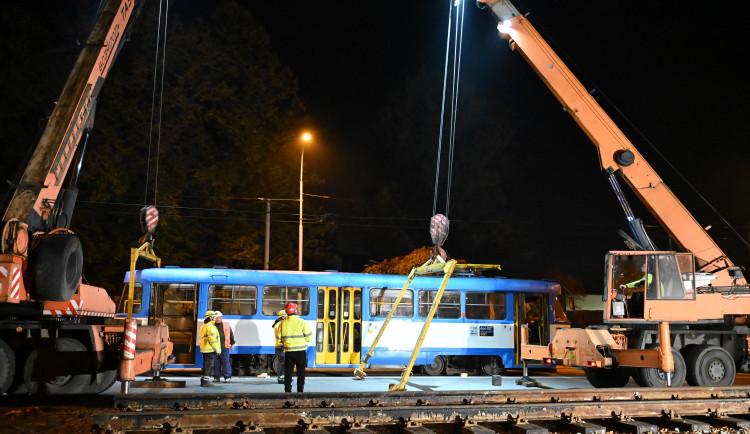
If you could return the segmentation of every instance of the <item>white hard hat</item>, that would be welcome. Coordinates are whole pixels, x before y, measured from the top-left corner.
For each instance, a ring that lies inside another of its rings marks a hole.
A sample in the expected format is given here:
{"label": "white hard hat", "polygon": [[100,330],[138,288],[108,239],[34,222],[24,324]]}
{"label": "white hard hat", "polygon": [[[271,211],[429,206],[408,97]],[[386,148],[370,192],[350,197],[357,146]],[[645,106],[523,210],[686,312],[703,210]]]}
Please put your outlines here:
{"label": "white hard hat", "polygon": [[222,315],[223,314],[219,311],[215,311],[214,314],[215,317],[221,317]]}

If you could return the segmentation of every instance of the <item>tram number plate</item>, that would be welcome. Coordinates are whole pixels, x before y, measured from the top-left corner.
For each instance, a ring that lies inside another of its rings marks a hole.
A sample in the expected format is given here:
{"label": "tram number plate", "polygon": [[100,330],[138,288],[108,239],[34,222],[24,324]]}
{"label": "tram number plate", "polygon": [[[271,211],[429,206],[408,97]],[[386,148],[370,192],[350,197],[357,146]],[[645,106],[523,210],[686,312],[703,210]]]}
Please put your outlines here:
{"label": "tram number plate", "polygon": [[494,326],[470,326],[469,333],[472,336],[494,336]]}

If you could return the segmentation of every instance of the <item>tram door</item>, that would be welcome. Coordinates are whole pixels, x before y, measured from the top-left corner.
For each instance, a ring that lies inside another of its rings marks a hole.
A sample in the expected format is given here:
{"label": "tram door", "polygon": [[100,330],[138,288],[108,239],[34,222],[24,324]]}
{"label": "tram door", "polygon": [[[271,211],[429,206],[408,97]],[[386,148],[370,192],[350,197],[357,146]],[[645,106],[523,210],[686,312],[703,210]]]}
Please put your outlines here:
{"label": "tram door", "polygon": [[349,287],[319,287],[317,295],[317,313],[315,339],[316,347],[316,365],[351,364],[360,364],[361,338],[362,288]]}
{"label": "tram door", "polygon": [[515,329],[515,353],[516,363],[521,364],[520,350],[522,339],[522,332],[524,328],[528,330],[529,344],[534,345],[547,345],[550,341],[549,295],[544,293],[514,293]]}
{"label": "tram door", "polygon": [[196,332],[196,296],[198,288],[198,284],[174,284],[154,284],[152,290],[152,301],[150,305],[154,307],[149,314],[149,325],[155,325],[155,318],[164,318],[166,324],[169,328],[169,337],[173,344],[173,353],[176,359],[174,364],[195,364]]}

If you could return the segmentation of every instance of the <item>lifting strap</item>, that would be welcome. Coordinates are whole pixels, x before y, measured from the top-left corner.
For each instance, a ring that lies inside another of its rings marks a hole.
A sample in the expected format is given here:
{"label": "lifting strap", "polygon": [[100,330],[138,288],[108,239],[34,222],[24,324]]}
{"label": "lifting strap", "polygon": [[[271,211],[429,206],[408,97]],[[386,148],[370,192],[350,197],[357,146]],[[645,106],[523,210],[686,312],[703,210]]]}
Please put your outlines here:
{"label": "lifting strap", "polygon": [[359,366],[354,371],[355,379],[364,380],[367,374],[362,370],[372,356],[377,345],[392,317],[396,311],[405,293],[413,279],[418,276],[429,275],[443,275],[442,281],[414,348],[409,361],[402,374],[400,383],[388,385],[390,391],[404,391],[406,384],[410,378],[414,363],[419,352],[432,320],[437,310],[444,291],[451,276],[458,271],[465,273],[473,273],[479,270],[500,269],[500,265],[476,264],[458,264],[456,260],[452,259],[446,262],[439,256],[435,256],[422,266],[412,268],[403,287],[395,301],[393,306],[365,357]]}

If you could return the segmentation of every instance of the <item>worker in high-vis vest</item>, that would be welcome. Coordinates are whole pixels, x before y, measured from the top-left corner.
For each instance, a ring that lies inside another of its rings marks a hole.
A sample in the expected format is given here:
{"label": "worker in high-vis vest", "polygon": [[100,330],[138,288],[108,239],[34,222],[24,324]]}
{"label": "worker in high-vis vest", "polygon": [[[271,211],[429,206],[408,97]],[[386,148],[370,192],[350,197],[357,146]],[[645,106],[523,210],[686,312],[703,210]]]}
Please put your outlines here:
{"label": "worker in high-vis vest", "polygon": [[282,309],[283,310],[278,311],[278,318],[274,322],[272,326],[274,330],[275,340],[276,344],[275,349],[275,357],[279,360],[281,367],[281,372],[277,372],[278,377],[276,381],[280,384],[284,384],[284,378],[285,362],[283,345],[280,340],[279,327],[280,329],[280,323],[286,319],[287,315],[286,311]]}
{"label": "worker in high-vis vest", "polygon": [[215,311],[215,317],[214,322],[219,334],[219,340],[221,347],[221,353],[215,357],[214,368],[214,381],[217,382],[221,381],[230,382],[232,373],[230,359],[230,350],[234,350],[235,340],[233,332],[229,323],[223,321],[223,314],[219,311]]}
{"label": "worker in high-vis vest", "polygon": [[211,387],[211,370],[214,364],[214,358],[217,354],[221,354],[221,346],[219,342],[219,333],[214,323],[215,311],[207,311],[205,320],[200,330],[200,350],[203,355],[203,365],[201,383],[201,387]]}
{"label": "worker in high-vis vest", "polygon": [[297,392],[302,393],[304,390],[305,374],[305,370],[307,362],[306,351],[308,342],[311,340],[312,334],[306,321],[299,317],[298,312],[298,307],[296,303],[291,302],[286,305],[285,310],[287,314],[287,318],[279,323],[278,342],[283,345],[285,356],[285,375],[284,388],[286,393],[291,393],[292,378],[296,366],[297,371]]}

